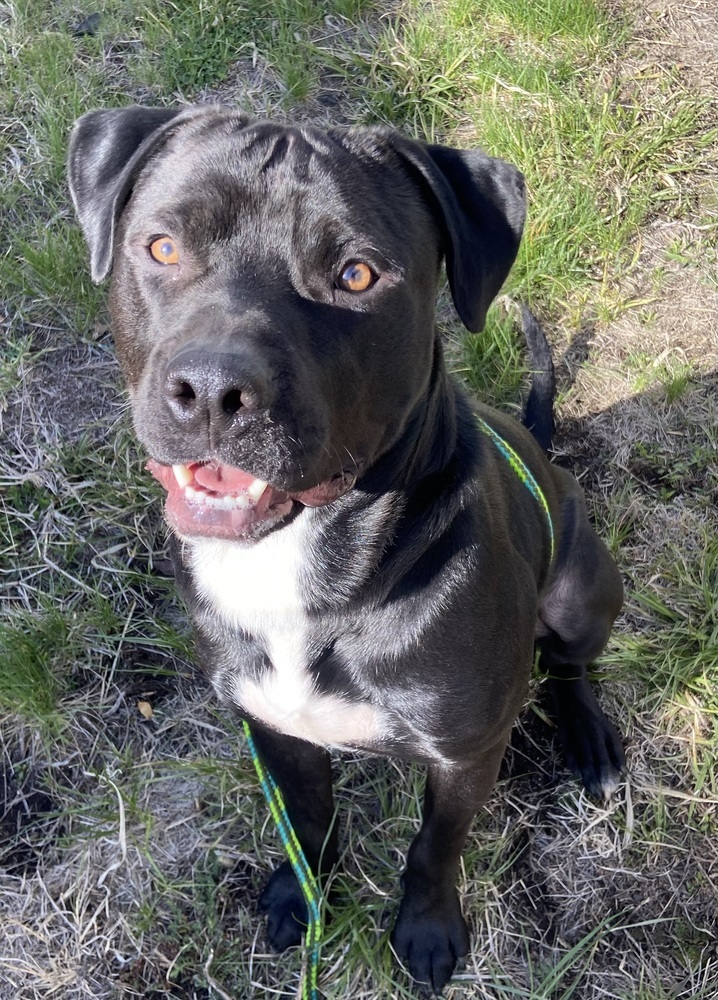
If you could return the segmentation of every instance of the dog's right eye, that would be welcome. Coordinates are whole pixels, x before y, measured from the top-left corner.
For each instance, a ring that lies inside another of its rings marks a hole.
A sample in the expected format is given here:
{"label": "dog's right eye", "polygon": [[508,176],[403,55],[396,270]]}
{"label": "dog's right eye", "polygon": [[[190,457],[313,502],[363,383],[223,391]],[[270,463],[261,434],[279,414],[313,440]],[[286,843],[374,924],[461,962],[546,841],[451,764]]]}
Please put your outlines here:
{"label": "dog's right eye", "polygon": [[153,240],[150,244],[148,248],[150,255],[154,260],[164,265],[174,265],[179,264],[180,258],[179,251],[174,241],[169,236],[161,236]]}

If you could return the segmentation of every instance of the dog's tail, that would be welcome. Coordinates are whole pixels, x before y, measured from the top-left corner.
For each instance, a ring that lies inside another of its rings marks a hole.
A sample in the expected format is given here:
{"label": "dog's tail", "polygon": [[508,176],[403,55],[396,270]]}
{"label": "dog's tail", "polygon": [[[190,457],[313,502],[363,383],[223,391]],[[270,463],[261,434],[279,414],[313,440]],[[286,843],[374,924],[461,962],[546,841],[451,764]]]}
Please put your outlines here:
{"label": "dog's tail", "polygon": [[522,322],[532,376],[531,387],[524,413],[523,422],[545,452],[548,453],[551,447],[555,428],[553,407],[556,390],[556,381],[551,349],[544,333],[537,320],[525,304],[522,308]]}

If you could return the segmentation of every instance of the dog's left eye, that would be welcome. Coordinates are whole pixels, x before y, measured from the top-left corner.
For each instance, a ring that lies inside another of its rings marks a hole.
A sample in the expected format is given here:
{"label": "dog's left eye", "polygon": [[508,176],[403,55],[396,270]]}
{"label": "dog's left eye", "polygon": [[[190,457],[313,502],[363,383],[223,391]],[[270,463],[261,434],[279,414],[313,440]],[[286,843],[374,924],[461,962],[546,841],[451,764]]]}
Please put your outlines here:
{"label": "dog's left eye", "polygon": [[341,289],[351,292],[361,292],[366,290],[372,286],[376,281],[378,277],[371,267],[367,263],[360,261],[355,261],[346,265],[337,279],[336,283]]}
{"label": "dog's left eye", "polygon": [[151,256],[155,261],[165,265],[171,265],[178,264],[180,259],[179,251],[174,241],[169,236],[162,236],[152,241],[148,248]]}

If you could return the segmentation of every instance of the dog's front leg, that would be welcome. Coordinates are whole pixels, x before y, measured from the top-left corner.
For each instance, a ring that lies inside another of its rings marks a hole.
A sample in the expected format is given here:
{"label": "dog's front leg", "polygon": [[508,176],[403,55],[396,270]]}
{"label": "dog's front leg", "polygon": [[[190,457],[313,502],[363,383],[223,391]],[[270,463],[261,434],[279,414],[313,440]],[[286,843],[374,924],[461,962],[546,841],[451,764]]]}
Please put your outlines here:
{"label": "dog's front leg", "polygon": [[438,995],[452,974],[457,963],[466,956],[469,945],[468,931],[462,914],[455,882],[462,849],[475,813],[487,799],[496,780],[506,744],[505,738],[488,751],[470,768],[432,764],[428,770],[422,827],[410,847],[403,879],[404,894],[392,936],[392,943],[399,959],[407,966],[412,977]]}
{"label": "dog's front leg", "polygon": [[[252,735],[262,761],[281,791],[287,811],[310,868],[318,877],[331,870],[337,859],[337,838],[334,820],[330,759],[326,751],[309,743],[252,723]],[[286,860],[272,874],[260,897],[259,904],[267,919],[267,932],[270,943],[278,952],[299,943],[307,924],[307,909],[301,889],[290,863]]]}

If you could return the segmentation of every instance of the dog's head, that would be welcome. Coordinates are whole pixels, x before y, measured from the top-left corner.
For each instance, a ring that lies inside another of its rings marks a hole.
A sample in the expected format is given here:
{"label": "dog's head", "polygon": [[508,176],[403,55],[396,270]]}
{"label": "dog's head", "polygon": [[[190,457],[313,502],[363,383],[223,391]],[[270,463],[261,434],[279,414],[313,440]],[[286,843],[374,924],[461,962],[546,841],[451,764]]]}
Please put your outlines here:
{"label": "dog's head", "polygon": [[281,126],[218,107],[200,106],[176,110],[140,108],[92,112],[79,120],[71,137],[69,166],[71,194],[90,250],[93,280],[100,281],[113,269],[111,308],[116,348],[131,395],[135,428],[151,457],[149,468],[168,490],[167,518],[178,533],[249,540],[260,536],[300,506],[318,506],[335,501],[397,440],[428,389],[434,354],[434,304],[441,261],[444,256],[453,298],[461,319],[471,331],[482,328],[488,306],[507,275],[518,249],[524,217],[523,178],[512,166],[481,153],[420,144],[386,128],[319,129]]}

